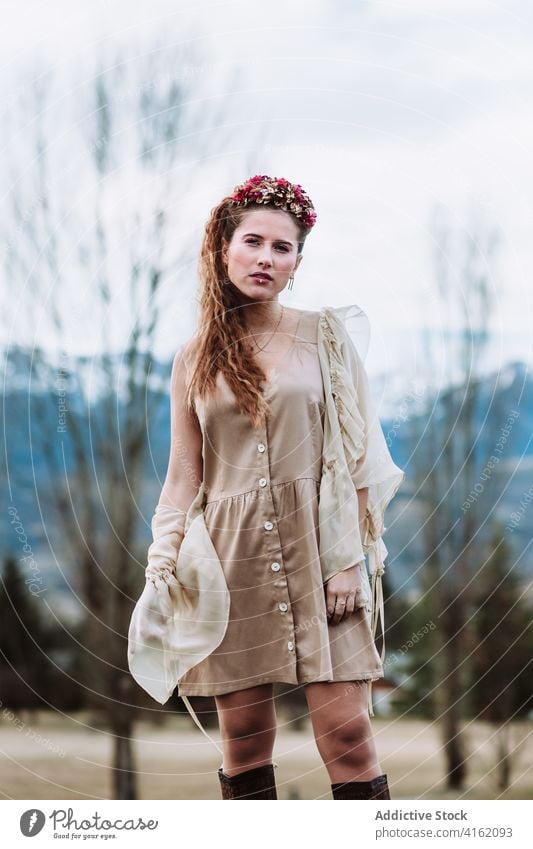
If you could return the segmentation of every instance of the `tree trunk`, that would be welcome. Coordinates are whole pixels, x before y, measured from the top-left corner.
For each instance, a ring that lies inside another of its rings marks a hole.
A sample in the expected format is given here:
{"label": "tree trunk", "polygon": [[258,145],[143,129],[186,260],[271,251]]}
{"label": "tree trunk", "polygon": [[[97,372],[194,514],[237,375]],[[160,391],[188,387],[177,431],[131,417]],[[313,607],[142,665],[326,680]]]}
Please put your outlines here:
{"label": "tree trunk", "polygon": [[137,791],[137,778],[132,740],[133,723],[132,713],[128,710],[121,711],[121,707],[117,704],[111,726],[114,737],[113,772],[113,798],[133,800],[138,798]]}
{"label": "tree trunk", "polygon": [[510,786],[512,759],[509,742],[510,723],[505,722],[497,729],[497,788],[499,792],[505,790]]}
{"label": "tree trunk", "polygon": [[446,665],[445,679],[441,684],[446,694],[446,707],[442,716],[443,740],[446,761],[447,789],[462,790],[467,776],[461,720],[463,713],[463,654],[462,649],[463,643],[462,634],[464,619],[464,605],[461,593],[457,588],[455,598],[445,600],[447,608],[443,616],[444,622]]}

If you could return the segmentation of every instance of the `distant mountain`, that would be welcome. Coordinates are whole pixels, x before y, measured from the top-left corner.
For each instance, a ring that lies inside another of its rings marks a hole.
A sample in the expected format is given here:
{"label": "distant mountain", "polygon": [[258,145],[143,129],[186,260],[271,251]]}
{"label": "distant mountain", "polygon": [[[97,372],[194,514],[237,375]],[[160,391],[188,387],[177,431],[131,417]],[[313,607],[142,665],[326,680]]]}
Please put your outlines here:
{"label": "distant mountain", "polygon": [[[49,479],[48,464],[41,446],[43,433],[47,443],[46,452],[53,452],[62,472],[61,485],[70,480],[74,463],[68,429],[68,418],[74,416],[83,434],[85,450],[91,457],[94,429],[105,427],[102,397],[109,386],[115,398],[114,421],[123,422],[128,388],[124,356],[114,356],[109,363],[83,357],[66,361],[60,355],[44,357],[23,347],[12,347],[3,362],[4,412],[3,468],[8,483],[0,492],[2,516],[9,516],[8,507],[15,506],[36,557],[51,589],[64,591],[72,564],[62,562],[68,555],[61,545],[61,533],[54,513],[47,514],[49,487],[59,484]],[[496,374],[486,376],[480,381],[475,413],[476,446],[473,457],[480,468],[493,451],[510,416],[512,421],[490,483],[497,497],[491,497],[491,511],[506,524],[533,482],[533,382],[525,364],[515,361]],[[423,560],[418,530],[424,518],[424,491],[416,492],[411,471],[412,453],[417,443],[416,435],[431,427],[437,435],[437,444],[444,444],[448,437],[444,415],[446,399],[450,396],[461,412],[461,390],[444,389],[434,401],[431,416],[422,411],[422,399],[401,391],[392,398],[390,378],[387,384],[387,416],[381,423],[395,461],[406,473],[406,481],[388,510],[386,543],[390,552],[389,571],[394,584],[409,586],[416,580]],[[146,434],[149,444],[140,503],[139,546],[148,548],[150,540],[150,520],[164,479],[168,460],[170,433],[168,388],[170,383],[171,362],[154,362],[147,385],[143,385],[143,363],[139,363],[136,388],[137,400],[146,416]],[[533,536],[533,503],[524,512],[523,519],[509,538],[529,575],[533,572],[532,553],[522,554]],[[20,541],[8,520],[7,532],[2,535],[0,557],[8,551],[22,557]],[[372,392],[379,398],[382,383],[379,378],[372,380]],[[67,433],[61,431],[61,412],[65,412]],[[51,548],[51,540],[60,540]],[[109,373],[117,376],[109,381]]]}

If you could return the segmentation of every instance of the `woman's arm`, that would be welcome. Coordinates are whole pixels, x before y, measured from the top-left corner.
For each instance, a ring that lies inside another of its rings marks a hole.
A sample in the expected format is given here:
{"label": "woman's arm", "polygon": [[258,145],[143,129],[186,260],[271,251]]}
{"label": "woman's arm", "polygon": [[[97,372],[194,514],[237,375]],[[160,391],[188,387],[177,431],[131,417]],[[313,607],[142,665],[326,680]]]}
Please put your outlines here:
{"label": "woman's arm", "polygon": [[186,346],[182,346],[175,355],[172,368],[170,394],[171,433],[170,452],[167,473],[160,497],[159,504],[187,511],[195,497],[203,479],[202,433],[196,414],[187,412],[185,401],[186,395]]}
{"label": "woman's arm", "polygon": [[[331,577],[325,585],[325,595],[328,621],[332,624],[336,624],[350,615],[354,609],[362,604],[365,593],[359,566],[356,564]],[[359,517],[359,527],[362,536],[363,534],[368,492],[368,486],[357,490]],[[336,609],[336,602],[337,596],[346,600],[346,606],[341,610]]]}

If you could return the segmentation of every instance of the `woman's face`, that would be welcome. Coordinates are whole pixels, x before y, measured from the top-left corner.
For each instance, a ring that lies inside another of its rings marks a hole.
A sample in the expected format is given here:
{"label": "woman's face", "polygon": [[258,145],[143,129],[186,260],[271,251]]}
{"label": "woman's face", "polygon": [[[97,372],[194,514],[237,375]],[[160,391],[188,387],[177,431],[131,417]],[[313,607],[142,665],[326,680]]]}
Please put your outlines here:
{"label": "woman's face", "polygon": [[[298,246],[298,228],[291,215],[282,210],[265,209],[250,210],[236,229],[229,244],[224,241],[222,253],[228,276],[232,283],[245,295],[255,300],[276,300],[278,294],[286,287],[290,274],[299,266],[302,256],[297,254]],[[262,278],[258,276],[261,272],[267,276]]]}

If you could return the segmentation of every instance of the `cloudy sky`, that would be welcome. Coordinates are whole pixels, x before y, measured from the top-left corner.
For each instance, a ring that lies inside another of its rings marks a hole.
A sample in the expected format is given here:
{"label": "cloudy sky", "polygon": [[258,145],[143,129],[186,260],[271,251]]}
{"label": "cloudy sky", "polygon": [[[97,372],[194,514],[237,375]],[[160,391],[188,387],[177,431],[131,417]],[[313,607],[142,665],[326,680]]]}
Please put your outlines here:
{"label": "cloudy sky", "polygon": [[[526,0],[493,3],[488,0],[331,0],[195,3],[160,0],[71,2],[2,2],[4,24],[0,36],[3,60],[4,145],[8,160],[30,171],[31,113],[25,122],[12,118],[45,68],[54,80],[46,116],[58,159],[72,178],[62,182],[67,213],[91,196],[90,177],[85,175],[78,134],[81,120],[87,118],[85,94],[96,69],[124,62],[129,80],[142,77],[144,60],[151,51],[182,57],[169,71],[193,81],[190,106],[202,116],[202,140],[209,133],[210,155],[195,159],[195,138],[184,144],[182,168],[187,167],[187,190],[172,201],[176,238],[196,250],[209,209],[249,173],[269,173],[302,183],[315,203],[319,220],[308,240],[293,290],[280,300],[302,308],[357,303],[370,315],[373,336],[367,362],[369,370],[412,379],[424,362],[420,331],[431,327],[446,358],[448,333],[457,327],[457,309],[450,298],[445,310],[435,295],[434,255],[438,251],[469,312],[469,292],[460,288],[465,236],[496,228],[501,247],[486,265],[493,299],[493,340],[487,366],[502,367],[511,360],[531,361],[532,294],[533,102],[533,8]],[[168,354],[192,332],[196,278],[192,262],[173,276],[166,294],[168,324],[161,339],[162,353]],[[28,328],[12,304],[10,282],[2,276],[3,302],[11,305],[10,324],[2,327],[3,343],[35,341],[43,327]],[[115,185],[115,214],[124,213],[128,191],[137,181],[124,135],[124,167]],[[73,266],[62,285],[90,307],[90,280],[80,279]],[[431,222],[436,207],[454,230],[449,246],[436,242]],[[91,351],[92,335],[74,330],[71,346]],[[3,176],[3,195],[18,191],[11,164]],[[112,278],[126,290],[118,249]]]}

